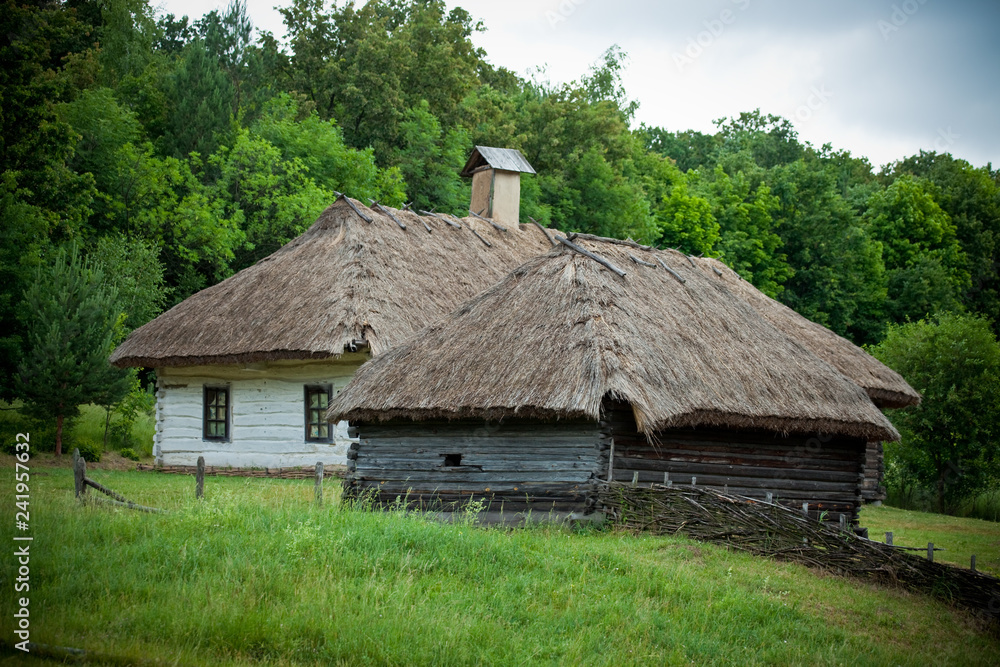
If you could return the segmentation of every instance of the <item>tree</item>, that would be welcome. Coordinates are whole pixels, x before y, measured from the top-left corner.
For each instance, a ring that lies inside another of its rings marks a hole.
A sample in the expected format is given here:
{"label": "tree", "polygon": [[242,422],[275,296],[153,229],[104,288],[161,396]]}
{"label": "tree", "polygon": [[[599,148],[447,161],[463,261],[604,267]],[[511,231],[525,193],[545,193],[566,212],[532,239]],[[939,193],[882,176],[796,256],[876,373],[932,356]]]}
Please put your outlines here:
{"label": "tree", "polygon": [[995,333],[1000,334],[1000,267],[1000,175],[989,167],[975,168],[964,160],[954,158],[949,154],[928,153],[922,152],[893,165],[892,175],[896,178],[906,174],[925,179],[932,197],[942,210],[950,216],[958,240],[968,260],[970,283],[961,300],[965,307],[984,315],[992,321]]}
{"label": "tree", "polygon": [[986,320],[976,316],[945,314],[932,321],[924,321],[890,327],[885,342],[869,350],[880,360],[899,372],[924,398],[919,406],[893,412],[893,419],[903,438],[895,452],[905,472],[922,485],[934,491],[939,512],[954,509],[958,502],[984,488],[991,474],[997,474],[1000,454],[994,440],[1000,431],[1000,347]]}
{"label": "tree", "polygon": [[64,421],[76,417],[81,404],[116,396],[115,402],[128,391],[127,373],[111,366],[108,360],[122,317],[116,308],[117,292],[105,285],[103,273],[90,262],[83,260],[75,243],[71,248],[58,251],[52,261],[38,267],[26,292],[21,316],[27,332],[26,351],[18,370],[18,394],[24,401],[28,411],[39,417],[56,420],[55,455],[61,456]]}
{"label": "tree", "polygon": [[870,235],[883,244],[883,257],[889,280],[888,305],[897,322],[926,317],[936,312],[953,308],[959,297],[969,286],[968,260],[956,236],[956,229],[949,216],[934,200],[926,181],[904,174],[892,182],[885,190],[876,192],[869,199],[865,217]]}

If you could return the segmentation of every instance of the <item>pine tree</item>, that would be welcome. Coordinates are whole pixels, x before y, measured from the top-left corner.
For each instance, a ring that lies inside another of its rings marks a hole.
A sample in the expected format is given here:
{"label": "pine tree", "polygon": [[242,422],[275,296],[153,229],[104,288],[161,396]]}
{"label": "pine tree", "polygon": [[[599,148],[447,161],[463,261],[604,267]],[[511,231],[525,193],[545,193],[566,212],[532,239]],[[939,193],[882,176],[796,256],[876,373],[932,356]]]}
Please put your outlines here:
{"label": "pine tree", "polygon": [[51,263],[39,267],[25,293],[22,319],[26,332],[26,352],[18,370],[18,392],[29,412],[39,417],[56,421],[55,451],[58,457],[62,452],[62,433],[65,420],[77,416],[80,405],[97,400],[119,400],[128,390],[128,373],[111,366],[108,361],[116,331],[122,318],[116,306],[116,290],[105,286],[102,271],[81,258],[78,248],[74,245],[58,252]]}

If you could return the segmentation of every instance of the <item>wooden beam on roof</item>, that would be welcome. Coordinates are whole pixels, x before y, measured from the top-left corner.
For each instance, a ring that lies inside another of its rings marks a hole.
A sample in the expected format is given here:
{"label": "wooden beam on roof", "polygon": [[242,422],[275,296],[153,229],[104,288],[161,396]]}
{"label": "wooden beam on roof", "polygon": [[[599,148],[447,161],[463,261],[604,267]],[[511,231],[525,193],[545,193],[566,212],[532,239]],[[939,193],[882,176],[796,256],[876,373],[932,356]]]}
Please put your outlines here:
{"label": "wooden beam on roof", "polygon": [[550,234],[547,229],[546,229],[532,217],[528,216],[528,219],[543,233],[550,243],[553,246],[557,245],[556,242]]}
{"label": "wooden beam on roof", "polygon": [[451,226],[462,230],[462,225],[454,222],[446,218],[431,211],[421,210],[420,213],[426,215],[439,219]]}
{"label": "wooden beam on roof", "polygon": [[351,199],[342,193],[334,191],[338,198],[339,199],[344,199],[356,214],[368,223],[372,223],[373,219],[369,216],[361,211],[354,203]]}
{"label": "wooden beam on roof", "polygon": [[657,256],[656,258],[658,263],[669,273],[682,284],[686,283],[686,280],[679,274],[664,263],[662,259]]}
{"label": "wooden beam on roof", "polygon": [[601,264],[621,277],[626,277],[626,272],[616,266],[606,259],[587,250],[573,243],[564,237],[560,236],[556,236],[557,241],[577,252]]}
{"label": "wooden beam on roof", "polygon": [[641,259],[630,253],[629,256],[635,263],[645,266],[649,267],[656,268],[657,265],[653,263],[647,262]]}
{"label": "wooden beam on roof", "polygon": [[401,229],[406,230],[407,228],[405,224],[401,221],[390,211],[375,200],[373,199],[369,199],[372,203],[372,207],[376,208],[380,211],[389,216]]}
{"label": "wooden beam on roof", "polygon": [[492,220],[481,215],[476,213],[470,209],[469,213],[474,217],[483,220],[487,222],[499,231],[504,232],[508,232],[507,228],[497,223]]}
{"label": "wooden beam on roof", "polygon": [[470,226],[468,229],[488,247],[492,247],[492,244],[478,233]]}

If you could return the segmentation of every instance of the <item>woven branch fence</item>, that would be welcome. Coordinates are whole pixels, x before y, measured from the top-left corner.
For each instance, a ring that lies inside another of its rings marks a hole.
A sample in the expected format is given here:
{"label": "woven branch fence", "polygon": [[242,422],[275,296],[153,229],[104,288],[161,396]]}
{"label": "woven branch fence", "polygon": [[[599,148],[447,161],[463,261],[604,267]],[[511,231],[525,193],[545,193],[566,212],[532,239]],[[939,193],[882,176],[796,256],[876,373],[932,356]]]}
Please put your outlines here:
{"label": "woven branch fence", "polygon": [[612,482],[600,490],[600,500],[610,518],[627,529],[658,534],[682,534],[697,540],[722,544],[737,550],[820,568],[842,575],[899,586],[944,598],[955,604],[987,615],[1000,623],[1000,579],[978,572],[929,561],[891,546],[856,536],[853,532],[842,531],[783,506],[738,496],[727,495],[707,487],[663,486],[642,487]]}

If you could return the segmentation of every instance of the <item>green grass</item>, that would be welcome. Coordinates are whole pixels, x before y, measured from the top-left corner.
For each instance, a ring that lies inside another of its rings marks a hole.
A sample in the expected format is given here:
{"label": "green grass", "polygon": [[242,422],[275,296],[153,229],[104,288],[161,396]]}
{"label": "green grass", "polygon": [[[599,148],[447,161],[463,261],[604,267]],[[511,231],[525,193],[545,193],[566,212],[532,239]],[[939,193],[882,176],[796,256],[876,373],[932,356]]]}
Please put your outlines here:
{"label": "green grass", "polygon": [[[72,438],[85,438],[100,444],[104,442],[105,421],[106,415],[104,408],[96,405],[83,405],[81,409],[81,416],[72,423]],[[151,456],[153,440],[155,432],[155,422],[152,414],[140,414],[131,430],[129,446],[142,456]],[[116,440],[110,432],[107,440],[109,449],[117,449],[121,448],[121,442]],[[112,419],[111,424],[118,422],[119,418],[116,414]]]}
{"label": "green grass", "polygon": [[[15,433],[27,431],[33,434],[32,445],[37,450],[50,451],[54,450],[54,423],[40,423],[23,415],[17,410],[9,408],[21,406],[19,401],[12,404],[0,402],[0,439],[5,443],[13,442]],[[76,443],[82,440],[88,440],[103,446],[106,414],[103,407],[90,404],[80,406],[80,416],[70,422],[64,436],[64,451],[71,452]],[[131,430],[129,446],[142,456],[151,457],[155,426],[154,414],[149,414],[139,414]],[[121,443],[109,432],[108,449],[116,450],[121,448]],[[112,424],[116,423],[119,419],[117,415],[112,418]]]}
{"label": "green grass", "polygon": [[893,541],[895,545],[926,548],[928,541],[946,550],[935,552],[935,560],[969,568],[971,554],[977,555],[977,569],[1000,576],[1000,524],[979,519],[963,518],[899,509],[886,506],[876,507],[867,506],[862,509],[861,524],[868,527],[870,538],[884,542],[886,531],[893,531]]}
{"label": "green grass", "polygon": [[[476,664],[872,664],[876,665],[995,664],[1000,640],[970,616],[933,599],[872,586],[683,539],[545,526],[508,530],[436,523],[420,516],[342,509],[335,500],[315,509],[311,482],[208,477],[204,502],[195,501],[192,477],[100,470],[91,476],[135,501],[172,510],[168,515],[149,515],[76,504],[68,469],[32,470],[31,618],[34,641],[83,648],[121,659],[199,665],[266,663],[280,665],[379,664],[455,665]],[[13,473],[8,457],[0,472],[0,501],[12,509]],[[14,558],[0,558],[3,581],[12,581]],[[3,614],[12,609],[10,586],[3,586]]]}

